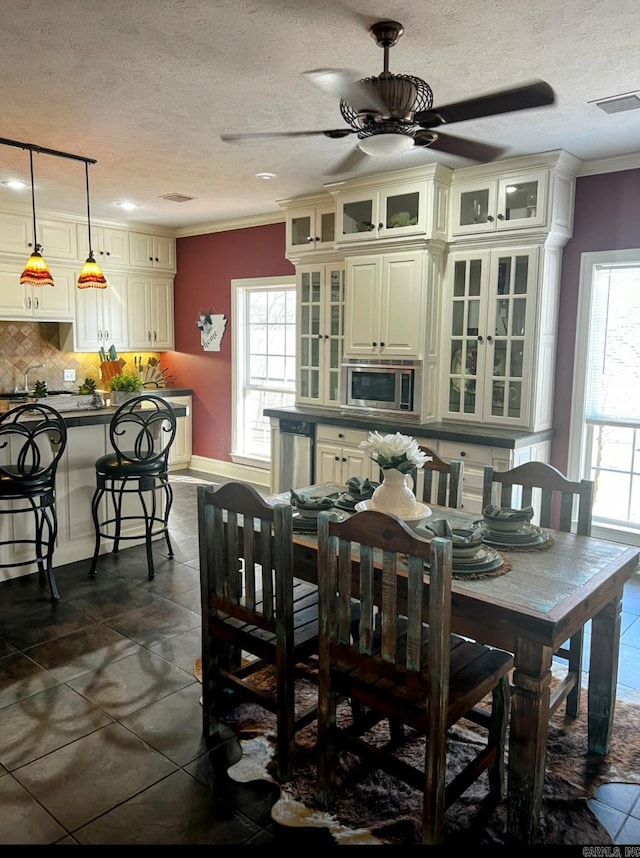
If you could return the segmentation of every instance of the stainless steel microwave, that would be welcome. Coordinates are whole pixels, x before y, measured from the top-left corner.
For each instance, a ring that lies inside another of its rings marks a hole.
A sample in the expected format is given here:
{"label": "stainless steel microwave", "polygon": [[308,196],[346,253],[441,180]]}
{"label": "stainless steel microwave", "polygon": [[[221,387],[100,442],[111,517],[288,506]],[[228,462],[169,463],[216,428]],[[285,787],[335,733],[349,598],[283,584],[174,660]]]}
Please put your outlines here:
{"label": "stainless steel microwave", "polygon": [[401,414],[409,418],[420,419],[421,363],[412,361],[375,361],[353,360],[342,363],[343,410],[350,412],[357,411],[368,414],[382,413]]}

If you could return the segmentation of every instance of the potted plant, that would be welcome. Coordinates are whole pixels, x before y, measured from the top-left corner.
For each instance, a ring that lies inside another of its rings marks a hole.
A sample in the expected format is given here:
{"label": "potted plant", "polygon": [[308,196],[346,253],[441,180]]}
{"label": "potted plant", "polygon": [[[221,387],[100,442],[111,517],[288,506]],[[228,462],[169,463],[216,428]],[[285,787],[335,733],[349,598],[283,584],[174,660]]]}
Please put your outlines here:
{"label": "potted plant", "polygon": [[143,385],[141,375],[130,373],[122,373],[112,377],[109,381],[109,387],[113,394],[112,398],[113,404],[119,405],[137,394],[142,390]]}

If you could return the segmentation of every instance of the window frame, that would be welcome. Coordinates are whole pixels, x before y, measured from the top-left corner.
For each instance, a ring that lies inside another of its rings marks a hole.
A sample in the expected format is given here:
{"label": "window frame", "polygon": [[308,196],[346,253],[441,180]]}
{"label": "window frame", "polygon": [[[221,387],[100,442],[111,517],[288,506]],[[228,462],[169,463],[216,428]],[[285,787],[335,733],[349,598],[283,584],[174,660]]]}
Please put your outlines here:
{"label": "window frame", "polygon": [[[296,292],[296,278],[294,274],[274,277],[231,279],[232,317],[232,362],[231,385],[232,404],[231,411],[231,460],[235,463],[270,471],[272,459],[271,453],[268,457],[250,456],[239,450],[238,443],[239,426],[241,418],[239,404],[244,401],[244,361],[246,352],[244,327],[245,323],[245,297],[248,290],[260,291],[281,290]],[[294,388],[292,392],[295,398],[295,376],[294,379]]]}

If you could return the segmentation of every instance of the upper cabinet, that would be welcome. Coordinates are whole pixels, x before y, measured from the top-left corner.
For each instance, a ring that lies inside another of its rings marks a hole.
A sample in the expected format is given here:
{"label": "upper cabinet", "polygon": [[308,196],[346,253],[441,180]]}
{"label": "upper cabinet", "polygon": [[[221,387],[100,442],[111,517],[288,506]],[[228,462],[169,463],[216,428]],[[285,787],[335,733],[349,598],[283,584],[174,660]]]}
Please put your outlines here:
{"label": "upper cabinet", "polygon": [[414,358],[421,359],[423,355],[425,333],[427,326],[425,309],[426,293],[423,272],[426,251],[409,250],[405,252],[389,252],[376,255],[349,257],[345,260],[345,342],[344,353],[346,357]]}
{"label": "upper cabinet", "polygon": [[156,276],[148,277],[131,275],[128,279],[128,337],[130,349],[151,350],[173,350],[174,344],[173,278]]}
{"label": "upper cabinet", "polygon": [[396,243],[414,237],[447,240],[447,219],[448,189],[452,172],[438,165],[431,165],[419,171],[400,171],[366,180],[357,180],[326,186],[336,196],[336,247],[349,246],[377,241]]}
{"label": "upper cabinet", "polygon": [[[91,225],[91,243],[96,262],[102,267],[109,269],[109,265],[124,266],[129,266],[129,234],[127,230],[119,228],[97,226]],[[77,234],[77,242],[78,260],[84,262],[88,256],[89,248],[88,228],[86,224],[77,224],[76,228]]]}
{"label": "upper cabinet", "polygon": [[132,231],[129,234],[129,262],[131,267],[163,270],[175,272],[176,268],[175,249],[175,238],[168,236]]}
{"label": "upper cabinet", "polygon": [[296,270],[297,284],[297,404],[331,406],[340,406],[341,366],[344,336],[344,265],[340,263],[314,265],[299,265]]}
{"label": "upper cabinet", "polygon": [[451,235],[454,239],[466,236],[486,236],[513,231],[534,230],[552,233],[565,238],[571,237],[575,178],[578,160],[566,153],[556,152],[525,158],[511,159],[487,165],[462,168],[455,171],[451,189]]}
{"label": "upper cabinet", "polygon": [[14,259],[0,259],[0,319],[7,320],[19,319],[35,321],[74,321],[74,294],[75,284],[78,274],[72,269],[65,266],[56,266],[53,274],[55,286],[35,286],[19,284],[20,278],[26,258]]}
{"label": "upper cabinet", "polygon": [[[62,220],[60,221],[37,218],[38,243],[42,246],[42,255],[48,262],[49,258],[76,261],[77,256],[76,228],[75,223]],[[6,211],[0,213],[0,253],[18,254],[26,260],[34,248],[33,229],[33,219],[31,215]]]}
{"label": "upper cabinet", "polygon": [[[312,198],[308,199],[306,205],[301,208],[293,208],[287,211],[286,226],[286,258],[296,258],[304,254],[315,251],[333,249],[335,234],[335,202],[325,194],[315,205]],[[286,202],[279,203],[285,207]]]}
{"label": "upper cabinet", "polygon": [[101,347],[107,350],[112,344],[120,351],[127,349],[128,345],[127,312],[127,279],[125,274],[111,272],[108,277],[108,287],[104,289],[75,289],[75,322],[72,341],[67,341],[64,345],[65,350],[97,352]]}

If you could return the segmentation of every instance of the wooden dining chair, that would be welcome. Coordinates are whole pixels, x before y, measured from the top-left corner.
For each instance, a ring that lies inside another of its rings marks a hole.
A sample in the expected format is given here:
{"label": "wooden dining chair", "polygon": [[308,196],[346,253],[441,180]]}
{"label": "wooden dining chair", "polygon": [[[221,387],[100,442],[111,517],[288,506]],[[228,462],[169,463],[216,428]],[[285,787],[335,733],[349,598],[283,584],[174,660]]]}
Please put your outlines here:
{"label": "wooden dining chair", "polygon": [[[277,716],[277,765],[279,778],[286,781],[293,774],[295,733],[315,719],[317,712],[317,695],[313,695],[313,703],[297,708],[295,699],[296,665],[317,652],[318,632],[318,608],[317,587],[293,578],[293,553],[292,507],[288,504],[268,505],[252,486],[239,482],[231,482],[218,488],[212,485],[198,485],[198,522],[202,619],[203,730],[206,741],[219,731],[219,716],[224,708],[243,700],[253,701]],[[264,667],[275,666],[275,685],[264,682]]]}
{"label": "wooden dining chair", "polygon": [[[590,536],[591,529],[594,483],[589,480],[571,481],[551,465],[540,462],[529,462],[507,471],[498,471],[489,466],[484,468],[483,491],[483,509],[493,503],[506,508],[533,506],[541,527]],[[554,713],[566,698],[566,712],[569,717],[576,718],[580,712],[581,677],[584,643],[584,626],[561,647],[553,655],[567,663],[568,673],[551,697],[550,716]]]}
{"label": "wooden dining chair", "polygon": [[463,475],[463,462],[459,460],[445,461],[441,458],[430,448],[419,444],[419,449],[432,459],[426,462],[418,476],[418,485],[422,482],[421,498],[424,503],[460,509],[462,505]]}
{"label": "wooden dining chair", "polygon": [[[326,808],[332,804],[340,752],[346,750],[423,792],[422,840],[426,845],[442,842],[444,812],[485,770],[488,774],[489,795],[496,800],[504,794],[504,749],[508,712],[509,686],[508,675],[513,666],[512,655],[451,634],[451,541],[439,538],[423,539],[397,518],[375,511],[363,511],[340,523],[331,511],[319,515],[318,572],[320,603],[319,694],[317,757],[317,801]],[[446,783],[446,740],[449,727],[465,718],[487,730],[486,744],[479,733],[481,749],[456,777]],[[426,736],[424,763],[420,768],[401,760],[395,753],[405,725]],[[360,603],[359,634],[351,635],[350,610],[353,599]],[[337,718],[338,699],[347,698],[357,705]],[[389,743],[371,742],[371,731],[389,730]],[[490,694],[489,710],[477,705]],[[429,586],[425,587],[425,562],[429,563]],[[360,558],[355,571],[352,558]]]}

